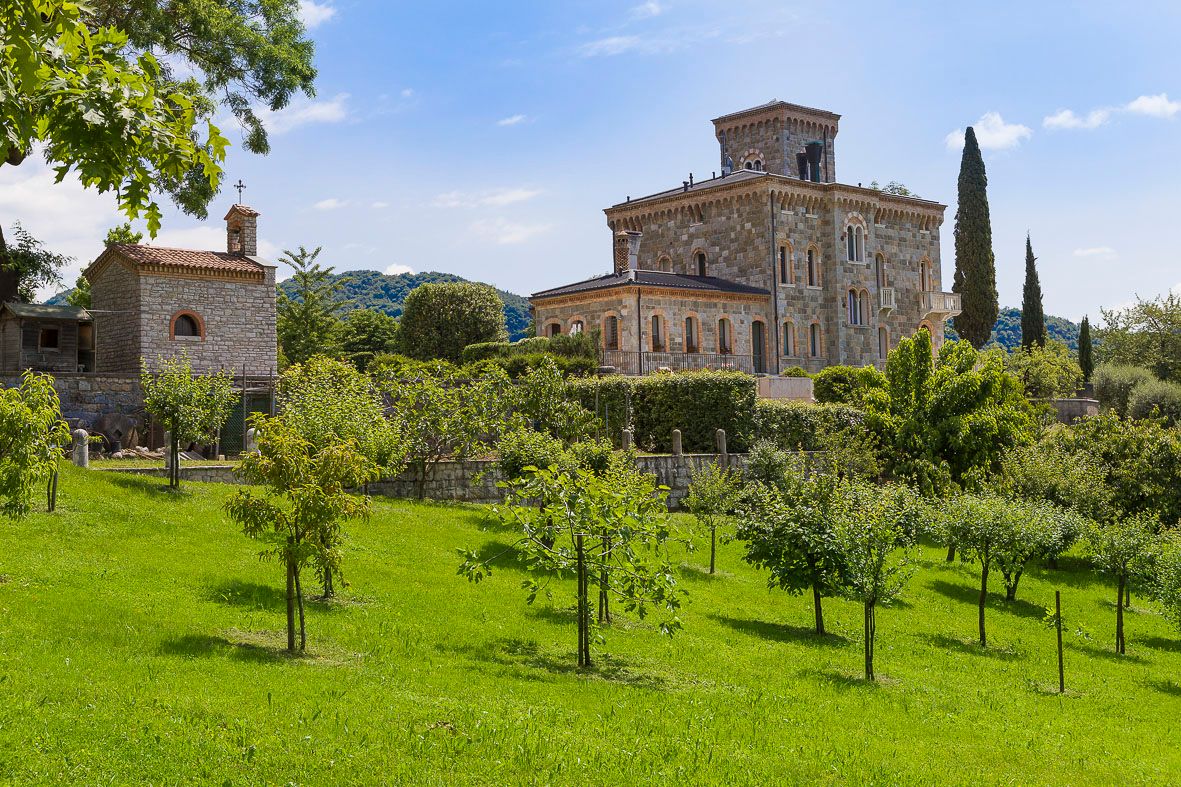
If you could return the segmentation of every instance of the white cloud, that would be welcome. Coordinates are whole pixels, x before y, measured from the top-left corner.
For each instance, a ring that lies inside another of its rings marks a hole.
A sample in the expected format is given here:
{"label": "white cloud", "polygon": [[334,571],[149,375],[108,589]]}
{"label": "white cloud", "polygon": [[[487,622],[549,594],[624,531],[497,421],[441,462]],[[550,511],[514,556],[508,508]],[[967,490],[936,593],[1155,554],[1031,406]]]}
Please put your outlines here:
{"label": "white cloud", "polygon": [[341,93],[326,101],[300,100],[281,110],[273,111],[264,108],[256,110],[260,119],[270,133],[279,135],[308,124],[328,124],[339,123],[349,119],[351,113],[347,105],[349,94]]}
{"label": "white cloud", "polygon": [[1170,118],[1181,111],[1181,101],[1170,101],[1166,93],[1151,96],[1144,95],[1137,98],[1125,105],[1124,109],[1132,113],[1164,118]]}
{"label": "white cloud", "polygon": [[1068,109],[1063,109],[1043,119],[1043,126],[1048,129],[1093,129],[1106,124],[1111,118],[1111,109],[1096,109],[1081,117]]}
{"label": "white cloud", "polygon": [[584,57],[616,56],[632,52],[643,54],[653,54],[669,52],[677,49],[680,45],[669,40],[657,39],[646,39],[636,35],[620,35],[607,37],[583,44],[576,49],[580,55]]}
{"label": "white cloud", "polygon": [[1090,258],[1101,258],[1110,259],[1117,256],[1117,252],[1111,247],[1101,246],[1103,247],[1094,247],[1074,249],[1072,253],[1075,257]]}
{"label": "white cloud", "polygon": [[450,208],[501,207],[530,200],[541,194],[541,189],[511,188],[477,193],[457,191],[448,192],[437,195],[432,203],[435,207]]}
{"label": "white cloud", "polygon": [[391,205],[387,202],[383,201],[376,201],[372,203],[371,208],[380,210],[388,208]]}
{"label": "white cloud", "polygon": [[644,19],[658,16],[666,10],[665,6],[655,0],[649,0],[632,8],[629,15],[634,19]]}
{"label": "white cloud", "polygon": [[412,274],[415,272],[410,266],[395,263],[387,267],[384,272],[387,275]]}
{"label": "white cloud", "polygon": [[509,127],[519,125],[527,120],[527,116],[523,114],[516,114],[497,121],[497,125],[503,127]]}
{"label": "white cloud", "polygon": [[299,0],[299,12],[300,18],[306,28],[312,29],[333,18],[338,11],[329,3],[320,3],[313,0]]}
{"label": "white cloud", "polygon": [[469,227],[474,233],[488,241],[501,245],[514,245],[524,243],[533,238],[548,231],[551,225],[539,224],[526,224],[510,222],[501,217],[490,219],[483,219],[473,222]]}
{"label": "white cloud", "polygon": [[405,88],[399,92],[402,98],[411,98],[415,96],[415,91],[411,88]]}
{"label": "white cloud", "polygon": [[[997,150],[1013,148],[1032,135],[1032,130],[1026,126],[1014,123],[1006,123],[998,112],[986,112],[973,126],[979,146],[983,149]],[[948,148],[954,150],[963,148],[965,130],[957,129],[948,134],[945,139]]]}
{"label": "white cloud", "polygon": [[334,197],[321,200],[313,204],[313,209],[320,211],[328,211],[340,209],[348,205],[348,202]]}

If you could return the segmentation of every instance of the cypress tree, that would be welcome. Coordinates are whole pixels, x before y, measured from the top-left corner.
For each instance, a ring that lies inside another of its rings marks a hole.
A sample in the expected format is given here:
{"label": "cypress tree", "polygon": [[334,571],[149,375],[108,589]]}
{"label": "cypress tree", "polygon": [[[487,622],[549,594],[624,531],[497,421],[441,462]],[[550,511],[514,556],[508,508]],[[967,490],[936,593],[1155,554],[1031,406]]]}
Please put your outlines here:
{"label": "cypress tree", "polygon": [[954,326],[959,335],[979,350],[989,340],[999,313],[999,308],[989,209],[987,198],[987,176],[974,129],[967,127],[958,182],[958,201],[954,234],[956,264],[953,291],[962,296],[962,311],[954,320]]}
{"label": "cypress tree", "polygon": [[1093,348],[1090,329],[1089,316],[1084,316],[1080,325],[1078,344],[1078,348],[1079,364],[1084,376],[1084,382],[1090,382],[1094,368],[1093,355],[1092,356]]}
{"label": "cypress tree", "polygon": [[1033,253],[1030,238],[1027,232],[1027,240],[1021,323],[1022,331],[1022,345],[1027,351],[1034,346],[1044,347],[1047,335],[1042,298],[1042,291],[1036,267],[1036,258]]}

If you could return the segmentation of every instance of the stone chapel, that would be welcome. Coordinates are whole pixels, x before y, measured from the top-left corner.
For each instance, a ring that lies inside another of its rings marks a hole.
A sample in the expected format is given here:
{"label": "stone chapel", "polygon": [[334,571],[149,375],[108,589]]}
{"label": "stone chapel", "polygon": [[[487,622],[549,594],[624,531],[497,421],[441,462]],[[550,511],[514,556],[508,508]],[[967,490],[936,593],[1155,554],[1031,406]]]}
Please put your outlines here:
{"label": "stone chapel", "polygon": [[204,372],[223,368],[253,376],[268,376],[277,372],[277,355],[275,266],[257,255],[257,210],[235,203],[225,216],[227,239],[226,251],[207,251],[124,244],[111,245],[83,272],[91,286],[91,308],[95,337],[95,371],[104,374],[137,373],[142,359],[151,367],[158,359],[187,354],[195,370]]}
{"label": "stone chapel", "polygon": [[674,188],[617,204],[604,210],[613,239],[613,272],[569,285],[534,293],[530,300],[540,336],[599,329],[605,363],[626,374],[641,374],[661,368],[732,368],[774,376],[795,365],[813,373],[830,364],[881,365],[898,340],[925,326],[938,346],[943,340],[945,320],[960,312],[960,295],[942,291],[939,234],[946,206],[935,202],[837,182],[835,144],[840,116],[827,111],[774,101],[714,119],[714,133],[720,147],[720,170],[707,179],[690,178]]}

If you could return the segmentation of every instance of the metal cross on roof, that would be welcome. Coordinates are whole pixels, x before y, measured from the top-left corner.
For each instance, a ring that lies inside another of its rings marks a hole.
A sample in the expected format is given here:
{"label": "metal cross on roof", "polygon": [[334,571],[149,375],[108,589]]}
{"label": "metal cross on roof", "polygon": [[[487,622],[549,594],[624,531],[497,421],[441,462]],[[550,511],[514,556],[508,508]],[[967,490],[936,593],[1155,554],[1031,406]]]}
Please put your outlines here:
{"label": "metal cross on roof", "polygon": [[242,180],[241,179],[232,187],[238,190],[238,203],[241,204],[242,202],[242,196],[243,192],[246,187]]}

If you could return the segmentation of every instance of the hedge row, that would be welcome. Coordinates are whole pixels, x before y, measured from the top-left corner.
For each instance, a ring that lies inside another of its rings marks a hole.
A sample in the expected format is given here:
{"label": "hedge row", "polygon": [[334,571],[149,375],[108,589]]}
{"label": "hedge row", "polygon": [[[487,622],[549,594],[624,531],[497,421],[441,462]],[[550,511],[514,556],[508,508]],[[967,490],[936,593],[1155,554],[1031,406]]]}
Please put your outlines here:
{"label": "hedge row", "polygon": [[598,417],[606,435],[618,446],[622,429],[629,423],[633,429],[637,448],[647,451],[670,452],[672,429],[681,429],[683,451],[707,453],[715,450],[715,433],[718,428],[726,430],[729,451],[741,452],[748,448],[752,438],[757,394],[755,378],[740,372],[728,371],[692,371],[636,377],[615,376],[572,381],[572,390],[576,399]]}
{"label": "hedge row", "polygon": [[754,414],[754,433],[758,439],[773,442],[779,449],[812,451],[823,450],[823,436],[861,425],[864,416],[861,411],[851,406],[840,404],[814,404],[805,402],[777,400],[758,400]]}

